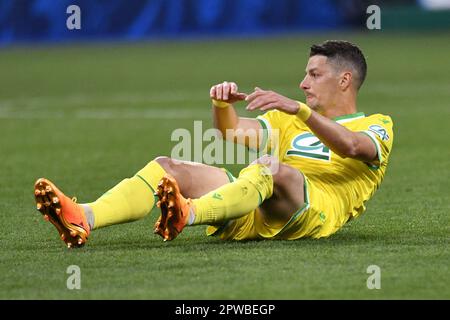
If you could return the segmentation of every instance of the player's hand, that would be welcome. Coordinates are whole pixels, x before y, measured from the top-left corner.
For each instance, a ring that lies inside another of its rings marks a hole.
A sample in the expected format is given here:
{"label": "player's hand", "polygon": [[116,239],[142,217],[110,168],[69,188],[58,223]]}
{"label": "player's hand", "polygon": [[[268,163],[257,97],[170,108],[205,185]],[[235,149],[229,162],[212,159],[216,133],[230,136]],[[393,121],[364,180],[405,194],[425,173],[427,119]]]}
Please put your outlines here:
{"label": "player's hand", "polygon": [[273,91],[265,90],[256,87],[254,92],[246,97],[245,99],[248,103],[246,110],[250,111],[257,110],[265,111],[273,109],[276,109],[289,114],[297,114],[299,110],[300,106],[298,102],[294,100],[288,98]]}
{"label": "player's hand", "polygon": [[212,86],[210,90],[210,95],[211,99],[214,99],[219,101],[223,101],[231,104],[238,101],[244,101],[247,96],[247,94],[239,92],[236,83],[224,81],[223,83]]}

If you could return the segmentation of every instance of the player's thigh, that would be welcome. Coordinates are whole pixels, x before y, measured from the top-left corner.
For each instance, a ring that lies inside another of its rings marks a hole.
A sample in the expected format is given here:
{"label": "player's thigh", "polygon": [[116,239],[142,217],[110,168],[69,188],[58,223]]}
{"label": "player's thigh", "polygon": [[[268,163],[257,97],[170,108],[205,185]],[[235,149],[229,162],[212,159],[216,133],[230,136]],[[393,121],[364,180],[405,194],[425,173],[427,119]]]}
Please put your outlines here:
{"label": "player's thigh", "polygon": [[154,159],[170,174],[176,179],[179,185],[181,193],[186,197],[193,198],[198,198],[207,193],[221,186],[230,182],[228,176],[224,170],[216,167],[210,166],[204,164],[186,161],[175,160],[168,157],[159,157]]}
{"label": "player's thigh", "polygon": [[301,208],[304,204],[304,179],[303,175],[299,170],[287,165],[279,164],[277,170],[273,174],[274,188],[272,197],[266,200],[261,204],[260,209],[261,212],[264,216],[288,221],[293,214]]}

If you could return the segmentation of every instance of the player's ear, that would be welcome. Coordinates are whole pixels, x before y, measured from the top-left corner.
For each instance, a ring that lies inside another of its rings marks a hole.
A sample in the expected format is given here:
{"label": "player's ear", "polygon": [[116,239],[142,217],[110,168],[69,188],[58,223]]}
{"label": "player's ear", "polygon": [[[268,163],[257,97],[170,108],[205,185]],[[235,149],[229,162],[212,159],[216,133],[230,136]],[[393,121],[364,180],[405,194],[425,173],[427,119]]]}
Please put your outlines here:
{"label": "player's ear", "polygon": [[339,84],[339,85],[342,91],[344,91],[348,89],[351,85],[352,81],[352,73],[348,71],[345,72],[344,72],[340,75]]}

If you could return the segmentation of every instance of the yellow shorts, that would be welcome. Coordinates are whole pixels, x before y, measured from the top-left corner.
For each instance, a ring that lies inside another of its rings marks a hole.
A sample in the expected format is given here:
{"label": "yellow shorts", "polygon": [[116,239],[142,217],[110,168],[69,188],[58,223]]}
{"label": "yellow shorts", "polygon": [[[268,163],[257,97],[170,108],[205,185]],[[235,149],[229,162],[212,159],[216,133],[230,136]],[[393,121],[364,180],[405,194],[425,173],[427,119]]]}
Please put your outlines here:
{"label": "yellow shorts", "polygon": [[[316,185],[305,176],[304,188],[305,202],[304,206],[294,213],[288,222],[272,220],[268,222],[258,209],[257,209],[240,218],[231,220],[220,226],[208,226],[205,233],[209,236],[216,236],[223,240],[249,240],[276,239],[293,240],[301,238],[319,238],[326,237],[336,232],[343,225],[339,223],[340,219],[334,213],[333,202],[331,197],[315,186]],[[226,172],[232,182],[235,178],[228,172]]]}

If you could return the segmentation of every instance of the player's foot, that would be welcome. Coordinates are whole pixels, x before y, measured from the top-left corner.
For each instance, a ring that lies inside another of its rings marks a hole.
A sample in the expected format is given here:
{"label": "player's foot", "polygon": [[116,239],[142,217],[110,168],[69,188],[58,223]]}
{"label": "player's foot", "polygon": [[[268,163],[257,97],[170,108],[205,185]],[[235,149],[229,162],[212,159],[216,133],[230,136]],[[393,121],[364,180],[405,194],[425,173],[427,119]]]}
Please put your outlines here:
{"label": "player's foot", "polygon": [[43,215],[45,220],[51,222],[57,229],[61,239],[65,242],[68,248],[75,247],[80,247],[84,245],[90,232],[90,229],[82,207],[73,200],[63,194],[53,183],[46,179],[41,178],[36,181],[34,188],[34,192],[37,208]]}
{"label": "player's foot", "polygon": [[175,239],[187,224],[192,204],[191,199],[185,199],[182,195],[175,179],[171,175],[166,174],[159,183],[155,194],[159,199],[157,205],[161,210],[161,214],[154,227],[154,232],[160,235],[166,241]]}

